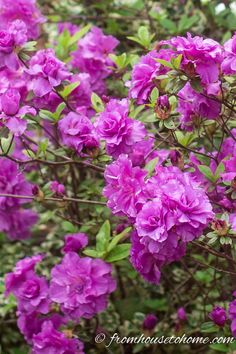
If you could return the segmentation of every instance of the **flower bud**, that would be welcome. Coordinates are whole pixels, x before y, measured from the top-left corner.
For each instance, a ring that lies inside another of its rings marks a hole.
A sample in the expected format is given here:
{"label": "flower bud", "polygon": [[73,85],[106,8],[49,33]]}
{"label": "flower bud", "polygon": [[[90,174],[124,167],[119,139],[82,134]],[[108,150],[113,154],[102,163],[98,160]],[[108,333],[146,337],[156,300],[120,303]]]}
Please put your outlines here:
{"label": "flower bud", "polygon": [[163,95],[158,98],[155,109],[155,113],[156,113],[159,119],[164,120],[168,119],[170,115],[171,108],[169,102],[168,96],[167,95]]}
{"label": "flower bud", "polygon": [[220,236],[226,236],[228,232],[229,228],[229,227],[226,221],[224,220],[220,220],[216,219],[215,221],[214,219],[211,225],[212,229]]}
{"label": "flower bud", "polygon": [[211,312],[210,312],[209,316],[212,321],[217,325],[221,327],[223,327],[224,326],[227,319],[227,315],[225,309],[221,307],[217,306],[216,307],[215,306]]}
{"label": "flower bud", "polygon": [[19,111],[20,101],[21,97],[19,92],[15,89],[8,89],[1,97],[1,101],[2,111],[7,115],[13,116],[14,115]]}
{"label": "flower bud", "polygon": [[152,330],[154,329],[156,325],[158,320],[156,316],[153,314],[147,314],[143,322],[143,329]]}

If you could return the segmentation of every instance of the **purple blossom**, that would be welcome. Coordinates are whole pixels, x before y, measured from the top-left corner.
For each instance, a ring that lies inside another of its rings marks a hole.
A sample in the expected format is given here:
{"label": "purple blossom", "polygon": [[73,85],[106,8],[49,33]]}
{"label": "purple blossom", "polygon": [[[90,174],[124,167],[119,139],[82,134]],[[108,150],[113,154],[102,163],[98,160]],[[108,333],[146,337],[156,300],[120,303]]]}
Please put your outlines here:
{"label": "purple blossom", "polygon": [[128,153],[132,151],[132,148],[135,143],[142,141],[146,134],[145,126],[141,122],[132,119],[128,117],[128,101],[124,99],[120,101],[113,99],[107,104],[105,111],[100,114],[96,123],[96,130],[100,138],[106,142],[107,153],[113,157],[118,158],[120,154],[124,153]]}
{"label": "purple blossom", "polygon": [[72,83],[77,82],[79,82],[79,86],[74,89],[71,93],[68,98],[68,102],[71,108],[72,107],[75,111],[79,108],[85,108],[86,112],[86,115],[89,114],[89,116],[94,112],[91,108],[91,93],[92,95],[91,79],[90,75],[87,73],[81,73],[74,75],[68,80]]}
{"label": "purple blossom", "polygon": [[209,315],[210,319],[217,325],[221,327],[223,327],[224,326],[227,319],[227,317],[226,310],[223,308],[219,306],[215,306]]}
{"label": "purple blossom", "polygon": [[155,327],[158,321],[157,317],[153,314],[149,314],[147,315],[146,315],[144,320],[143,323],[143,327],[144,329],[153,330]]}
{"label": "purple blossom", "polygon": [[146,186],[146,198],[151,200],[145,203],[141,210],[138,212],[135,225],[137,230],[132,237],[131,262],[140,274],[147,280],[154,283],[159,283],[160,277],[160,270],[162,266],[177,260],[184,255],[186,243],[200,236],[203,230],[212,219],[214,214],[213,214],[211,205],[204,191],[199,186],[187,173],[183,173],[177,167],[163,167],[159,166],[156,170],[156,175],[149,179]]}
{"label": "purple blossom", "polygon": [[199,36],[192,37],[189,32],[186,37],[174,37],[169,40],[161,42],[164,44],[169,44],[172,48],[176,49],[176,53],[183,55],[181,62],[181,68],[191,76],[195,76],[199,75],[202,83],[205,85],[207,85],[218,81],[219,77],[219,71],[220,65],[222,61],[222,49],[221,45],[217,42],[209,38],[205,39]]}
{"label": "purple blossom", "polygon": [[62,183],[61,185],[58,181],[52,181],[50,185],[50,190],[55,194],[59,196],[63,196],[65,193],[65,187]]}
{"label": "purple blossom", "polygon": [[18,308],[20,312],[24,312],[28,314],[32,313],[36,311],[45,314],[49,312],[48,286],[47,280],[43,277],[39,277],[34,274],[28,273],[25,280],[17,290],[15,293],[18,303]]}
{"label": "purple blossom", "polygon": [[28,314],[30,313],[23,313],[19,311],[18,312],[18,316],[17,324],[20,331],[24,336],[25,340],[30,344],[32,344],[32,338],[33,336],[41,331],[42,325],[44,322],[50,320],[50,322],[52,322],[55,329],[58,329],[61,325],[65,323],[65,320],[61,315],[57,314],[49,315],[49,317],[43,315],[43,318],[39,313],[35,312]]}
{"label": "purple blossom", "polygon": [[187,130],[192,130],[194,127],[199,125],[199,120],[204,119],[202,118],[214,119],[218,117],[220,113],[221,109],[221,104],[213,99],[206,97],[202,94],[198,93],[192,89],[188,82],[178,93],[179,98],[178,107],[177,109],[181,115],[180,117],[181,127]]}
{"label": "purple blossom", "polygon": [[[31,196],[32,194],[32,184],[27,181],[26,180],[23,174],[19,169],[16,163],[6,158],[0,158],[0,194],[11,194]],[[14,207],[18,207],[23,204],[29,201],[27,199],[19,198],[20,199],[5,197],[0,197],[0,209],[4,209],[9,211],[9,208]]]}
{"label": "purple blossom", "polygon": [[86,234],[82,233],[77,233],[75,234],[69,234],[65,236],[65,244],[63,248],[63,252],[65,253],[72,252],[70,251],[76,252],[86,247],[88,243],[88,238]]}
{"label": "purple blossom", "polygon": [[70,22],[61,22],[59,23],[58,24],[58,30],[59,34],[63,33],[66,29],[68,31],[71,36],[72,36],[77,32],[80,30],[80,29],[81,28],[76,25]]}
{"label": "purple blossom", "polygon": [[158,59],[170,60],[174,53],[172,51],[165,49],[161,49],[163,50],[157,51],[153,50],[146,55],[142,57],[138,63],[134,67],[132,74],[131,81],[128,85],[130,85],[129,96],[134,99],[136,99],[137,103],[140,104],[147,103],[150,94],[152,89],[156,87],[158,80],[155,78],[160,75],[166,74],[169,69],[165,67],[155,60]]}
{"label": "purple blossom", "polygon": [[25,281],[30,275],[34,274],[34,271],[36,264],[41,262],[43,258],[43,255],[35,255],[31,257],[26,257],[21,260],[19,260],[16,264],[14,269],[13,272],[9,273],[6,274],[5,282],[6,290],[6,295],[7,295],[11,292],[13,292],[13,294],[17,294],[19,288]]}
{"label": "purple blossom", "polygon": [[80,155],[98,148],[99,144],[96,132],[93,125],[89,119],[84,114],[71,112],[60,120],[58,125],[62,140],[63,144],[75,150]]}
{"label": "purple blossom", "polygon": [[0,210],[0,230],[7,233],[7,236],[12,240],[22,240],[27,239],[31,237],[31,231],[32,227],[36,224],[38,220],[38,216],[37,212],[29,209],[17,208],[12,208],[7,210]]}
{"label": "purple blossom", "polygon": [[68,252],[64,257],[61,263],[53,268],[51,272],[50,297],[53,301],[60,304],[63,312],[73,319],[86,318],[90,318],[97,313],[102,311],[106,308],[108,295],[115,290],[116,286],[115,280],[111,277],[111,266],[100,259],[93,259],[88,257],[80,258],[75,252]]}
{"label": "purple blossom", "polygon": [[6,30],[0,30],[0,68],[8,68],[11,70],[15,70],[19,69],[19,61],[17,56],[15,52],[14,51],[15,42],[13,34]]}
{"label": "purple blossom", "polygon": [[80,73],[81,72],[87,73],[91,75],[91,83],[93,90],[99,94],[102,94],[104,90],[104,86],[100,86],[101,81],[107,77],[111,72],[110,66],[113,66],[113,63],[109,57],[109,54],[113,53],[119,41],[111,35],[107,36],[99,28],[94,26],[78,43],[78,49],[71,54],[73,58],[71,63],[73,67],[79,69]]}
{"label": "purple blossom", "polygon": [[235,75],[236,71],[236,34],[233,34],[235,35],[224,44],[224,58],[221,67],[223,73],[227,75]]}
{"label": "purple blossom", "polygon": [[144,179],[147,173],[138,167],[132,167],[132,164],[127,155],[120,155],[118,160],[107,166],[104,176],[106,181],[106,186],[103,191],[104,196],[108,198],[107,204],[114,214],[123,215],[130,217],[135,217],[142,204],[146,201],[145,192],[145,181]]}
{"label": "purple blossom", "polygon": [[56,353],[61,354],[84,354],[83,347],[83,343],[76,339],[71,338],[67,338],[65,334],[56,330],[53,325],[52,321],[45,321],[42,326],[41,332],[37,333],[38,334],[33,335],[33,343],[32,354],[52,354]]}
{"label": "purple blossom", "polygon": [[187,317],[186,312],[184,307],[180,307],[177,311],[177,317],[179,320],[184,322],[187,321]]}
{"label": "purple blossom", "polygon": [[12,0],[0,0],[0,6],[1,10],[0,17],[0,28],[7,28],[15,19],[22,20],[25,24],[27,28],[27,35],[28,39],[35,39],[39,36],[40,24],[44,22],[45,20],[39,10],[36,6],[36,0],[14,0],[14,6],[12,6]]}
{"label": "purple blossom", "polygon": [[18,136],[22,135],[25,131],[27,127],[27,120],[23,119],[27,114],[36,115],[36,110],[33,108],[28,106],[24,106],[20,108],[20,104],[21,98],[19,91],[16,89],[10,88],[0,96],[0,123],[8,128],[14,135]]}
{"label": "purple blossom", "polygon": [[29,68],[26,72],[31,76],[31,80],[29,83],[29,89],[32,89],[35,95],[41,97],[51,92],[53,88],[58,86],[65,80],[69,78],[71,74],[67,70],[65,64],[55,57],[55,52],[51,49],[45,49],[43,50],[39,50],[31,59],[29,63]]}

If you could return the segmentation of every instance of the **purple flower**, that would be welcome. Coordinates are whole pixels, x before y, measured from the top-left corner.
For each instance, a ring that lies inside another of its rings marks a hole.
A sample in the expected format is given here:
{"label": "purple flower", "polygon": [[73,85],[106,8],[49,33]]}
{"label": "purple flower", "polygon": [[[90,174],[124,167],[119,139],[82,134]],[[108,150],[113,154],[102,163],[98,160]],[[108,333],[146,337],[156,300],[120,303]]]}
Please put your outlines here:
{"label": "purple flower", "polygon": [[77,68],[81,72],[87,73],[91,75],[91,84],[93,88],[93,91],[99,93],[97,94],[102,94],[104,90],[104,86],[100,86],[101,81],[107,77],[111,72],[110,66],[111,68],[113,65],[113,63],[109,57],[109,54],[113,53],[119,41],[111,35],[107,36],[99,28],[94,26],[78,43],[78,49],[74,52],[72,54],[73,59],[71,63],[73,67]]}
{"label": "purple flower", "polygon": [[37,263],[41,262],[43,258],[43,255],[35,255],[31,257],[29,257],[23,258],[23,259],[17,262],[13,271],[14,272],[8,273],[6,275],[5,281],[6,291],[6,295],[7,295],[11,292],[13,292],[13,294],[17,294],[18,290],[28,277],[30,275],[34,274],[34,270]]}
{"label": "purple flower", "polygon": [[223,73],[227,75],[235,75],[236,71],[236,34],[233,34],[235,35],[224,44],[224,58],[221,67]]}
{"label": "purple flower", "polygon": [[28,106],[24,106],[20,108],[20,103],[21,97],[19,91],[16,89],[10,88],[1,95],[0,102],[0,110],[2,111],[0,114],[0,120],[1,124],[6,125],[13,134],[17,136],[21,135],[25,132],[27,125],[27,120],[22,118],[27,114],[36,115],[36,110],[33,108]]}
{"label": "purple flower", "polygon": [[8,68],[11,70],[17,70],[19,67],[19,61],[17,56],[14,51],[15,42],[13,34],[8,31],[4,30],[0,30],[0,68]]}
{"label": "purple flower", "polygon": [[20,46],[24,45],[27,41],[27,27],[25,23],[25,22],[22,21],[18,19],[18,20],[12,22],[9,28],[10,34],[11,32],[14,37],[15,45]]}
{"label": "purple flower", "polygon": [[156,78],[157,76],[162,75],[167,73],[169,69],[159,63],[154,59],[159,59],[170,60],[174,53],[172,51],[165,49],[161,49],[163,50],[157,51],[153,50],[146,55],[142,57],[138,63],[134,67],[132,74],[130,85],[129,96],[134,99],[136,99],[138,104],[147,103],[150,94],[153,88],[155,88],[158,82]]}
{"label": "purple flower", "polygon": [[86,318],[90,318],[97,313],[102,311],[106,308],[108,295],[115,290],[116,286],[115,280],[111,277],[111,266],[100,259],[93,259],[88,257],[80,258],[75,252],[68,252],[64,257],[61,263],[53,268],[51,272],[50,297],[52,301],[60,304],[63,312],[73,319]]}
{"label": "purple flower", "polygon": [[180,90],[178,94],[179,96],[178,108],[177,109],[181,115],[180,117],[181,127],[187,130],[192,130],[194,127],[199,125],[199,120],[204,119],[202,118],[214,119],[218,117],[220,113],[221,109],[221,104],[213,99],[206,97],[202,94],[198,93],[192,89],[188,82],[184,87],[184,88]]}
{"label": "purple flower", "polygon": [[29,83],[29,89],[32,89],[35,95],[41,97],[51,92],[53,88],[58,86],[65,80],[69,78],[71,74],[67,70],[64,63],[55,57],[55,52],[51,49],[47,49],[43,50],[39,50],[31,59],[29,63],[29,68],[27,71],[31,78],[32,79]]}
{"label": "purple flower", "polygon": [[184,255],[186,243],[200,236],[203,230],[212,219],[214,214],[213,214],[211,205],[205,193],[194,180],[192,180],[188,174],[181,172],[177,167],[164,167],[158,166],[156,169],[156,175],[149,179],[146,186],[146,198],[151,200],[143,205],[142,209],[138,212],[135,225],[137,230],[132,237],[131,260],[132,264],[143,277],[147,280],[154,283],[159,283],[161,267],[178,259]]}
{"label": "purple flower", "polygon": [[107,153],[112,156],[116,158],[123,153],[128,153],[132,151],[132,146],[137,142],[142,141],[146,134],[145,126],[141,122],[132,119],[128,117],[128,101],[124,99],[120,101],[113,99],[107,104],[105,111],[100,114],[96,123],[96,130],[100,138],[106,142]]}
{"label": "purple flower", "polygon": [[[26,180],[23,174],[19,169],[17,164],[11,160],[4,158],[0,158],[0,194],[12,194],[21,195],[32,196],[32,184],[27,181]],[[29,200],[21,198],[20,199],[5,197],[0,197],[0,209],[6,209],[8,212],[10,207],[18,207],[23,204],[25,204]]]}
{"label": "purple flower", "polygon": [[48,286],[46,279],[43,277],[39,277],[34,274],[28,273],[25,280],[15,293],[18,303],[18,307],[19,311],[24,312],[28,314],[32,313],[36,311],[45,314],[49,312]]}
{"label": "purple flower", "polygon": [[77,82],[79,82],[79,86],[74,89],[71,93],[68,98],[68,102],[71,108],[72,107],[75,111],[79,108],[85,108],[86,112],[86,115],[89,114],[89,116],[94,112],[91,108],[91,93],[92,95],[91,79],[90,75],[86,73],[81,73],[74,75],[68,80],[72,83]]}
{"label": "purple flower", "polygon": [[59,196],[63,196],[65,193],[65,187],[62,183],[61,185],[58,181],[52,181],[50,185],[50,190],[55,194]]}
{"label": "purple flower", "polygon": [[0,0],[0,6],[1,10],[0,17],[0,28],[7,28],[15,19],[22,20],[25,24],[27,28],[27,35],[28,39],[36,39],[39,34],[39,25],[45,21],[44,18],[35,4],[36,0],[14,0],[14,6],[12,6],[12,0]]}
{"label": "purple flower", "polygon": [[75,150],[80,155],[87,152],[87,151],[91,151],[98,148],[99,144],[95,130],[93,125],[89,119],[85,115],[78,113],[71,112],[59,121],[58,125],[59,129],[62,139],[63,144]]}
{"label": "purple flower", "polygon": [[65,236],[65,244],[63,248],[63,252],[65,253],[72,252],[70,251],[76,252],[86,247],[88,243],[88,238],[86,234],[82,233],[77,233],[75,234],[69,234]]}
{"label": "purple flower", "polygon": [[184,322],[187,321],[187,317],[186,312],[184,307],[180,307],[177,311],[177,317],[179,320]]}
{"label": "purple flower", "polygon": [[215,306],[209,315],[210,319],[217,325],[221,327],[223,327],[224,326],[227,319],[227,317],[226,310],[223,308],[219,306]]}
{"label": "purple flower", "polygon": [[174,37],[169,40],[161,42],[164,44],[169,44],[171,48],[175,48],[178,54],[182,54],[181,67],[189,76],[195,76],[199,75],[202,83],[205,85],[213,83],[218,81],[219,77],[219,71],[220,65],[222,61],[222,49],[221,45],[217,42],[211,39],[205,39],[198,36],[192,37],[189,32],[186,37]]}
{"label": "purple flower", "polygon": [[70,22],[61,22],[59,23],[58,24],[58,30],[59,34],[63,33],[66,29],[70,34],[72,36],[77,32],[80,30],[80,29],[81,28],[76,25]]}
{"label": "purple flower", "polygon": [[45,321],[49,321],[53,323],[54,328],[57,329],[63,324],[65,324],[65,320],[61,315],[57,314],[46,316],[45,315],[41,316],[39,313],[35,312],[28,314],[30,313],[23,313],[19,311],[17,313],[19,317],[18,316],[17,324],[20,331],[24,336],[25,340],[30,344],[32,344],[32,338],[33,336],[41,331],[42,325]]}
{"label": "purple flower", "polygon": [[138,167],[133,167],[131,162],[126,155],[120,155],[117,161],[111,164],[106,168],[104,176],[106,181],[106,186],[103,191],[104,196],[108,198],[108,202],[107,204],[114,214],[123,215],[130,217],[135,217],[142,204],[146,201],[145,192],[145,183],[144,179],[147,173]]}
{"label": "purple flower", "polygon": [[52,354],[56,353],[61,354],[84,354],[83,347],[83,343],[76,339],[71,338],[67,338],[64,333],[57,331],[54,327],[52,321],[45,321],[42,326],[42,330],[38,333],[33,336],[33,341],[32,354]]}
{"label": "purple flower", "polygon": [[38,220],[38,214],[34,211],[29,209],[15,208],[11,208],[11,209],[0,211],[0,230],[7,233],[7,236],[12,240],[23,240],[31,237],[31,230]]}
{"label": "purple flower", "polygon": [[144,329],[153,330],[155,327],[158,321],[157,317],[153,314],[149,314],[147,315],[146,315],[144,320],[143,323],[143,327]]}

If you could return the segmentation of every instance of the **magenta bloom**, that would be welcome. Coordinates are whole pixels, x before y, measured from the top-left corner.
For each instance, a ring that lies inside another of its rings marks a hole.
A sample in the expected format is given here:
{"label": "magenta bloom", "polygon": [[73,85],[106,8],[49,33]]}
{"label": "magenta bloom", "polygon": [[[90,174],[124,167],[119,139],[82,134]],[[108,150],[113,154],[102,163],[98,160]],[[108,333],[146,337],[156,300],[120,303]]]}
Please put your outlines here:
{"label": "magenta bloom", "polygon": [[27,35],[28,39],[36,39],[39,35],[40,24],[44,22],[45,20],[39,10],[36,6],[36,0],[14,0],[14,6],[12,6],[12,0],[0,0],[0,6],[1,10],[0,17],[0,28],[6,28],[16,19],[23,20],[27,28]]}
{"label": "magenta bloom", "polygon": [[192,37],[189,32],[186,37],[182,37],[178,36],[162,42],[164,44],[169,44],[171,48],[175,48],[178,54],[182,54],[183,56],[181,63],[181,68],[185,71],[191,76],[199,75],[201,79],[201,82],[205,85],[213,83],[218,81],[219,75],[219,71],[220,65],[222,61],[222,49],[221,45],[217,42],[211,39],[205,39],[198,36]]}
{"label": "magenta bloom", "polygon": [[51,92],[53,88],[58,86],[65,80],[69,78],[71,74],[67,70],[65,64],[55,57],[55,52],[51,49],[47,49],[43,50],[39,50],[31,59],[29,63],[29,68],[27,71],[31,77],[32,81],[29,82],[29,89],[32,89],[35,95],[41,97]]}
{"label": "magenta bloom", "polygon": [[28,106],[24,106],[20,108],[20,103],[21,97],[19,91],[16,89],[10,88],[0,96],[0,123],[8,128],[14,135],[18,136],[22,135],[25,131],[27,127],[27,120],[22,118],[28,114],[35,116],[37,111],[33,108]]}
{"label": "magenta bloom", "polygon": [[41,262],[43,258],[43,255],[35,255],[33,256],[24,258],[16,263],[15,267],[12,273],[7,273],[5,278],[6,294],[7,295],[11,292],[16,295],[17,294],[20,287],[30,275],[34,274],[34,270],[37,263]]}
{"label": "magenta bloom", "polygon": [[156,170],[156,175],[148,180],[146,187],[146,198],[151,200],[147,202],[137,214],[135,226],[137,231],[132,238],[131,261],[134,266],[141,275],[147,280],[154,283],[159,283],[161,267],[178,259],[184,255],[186,243],[200,236],[203,230],[213,218],[213,214],[211,205],[205,193],[196,182],[192,180],[188,174],[181,172],[177,167],[163,167],[159,166]]}
{"label": "magenta bloom", "polygon": [[65,324],[65,320],[61,315],[57,314],[46,316],[45,315],[41,316],[39,313],[35,312],[28,314],[30,313],[23,313],[19,311],[17,313],[18,317],[19,315],[17,322],[18,327],[20,331],[24,336],[25,340],[30,344],[32,344],[32,338],[33,336],[41,331],[42,325],[45,321],[49,321],[53,323],[54,328],[57,329],[63,324]]}
{"label": "magenta bloom", "polygon": [[131,98],[136,99],[137,103],[140,104],[147,103],[150,94],[152,90],[156,85],[157,80],[156,77],[167,73],[169,69],[158,63],[155,59],[159,59],[170,60],[174,53],[168,49],[163,49],[158,52],[154,50],[150,52],[146,55],[142,57],[139,62],[135,65],[133,70],[132,75],[130,86],[129,95]]}
{"label": "magenta bloom", "polygon": [[30,209],[17,208],[13,208],[6,210],[0,210],[0,230],[6,233],[10,240],[23,240],[31,237],[31,230],[33,226],[37,223],[38,219],[38,214],[34,211]]}
{"label": "magenta bloom", "polygon": [[99,28],[94,26],[78,43],[78,49],[74,52],[72,54],[73,59],[71,63],[73,67],[79,69],[79,71],[90,74],[91,76],[93,91],[102,94],[99,83],[108,76],[111,72],[110,66],[113,66],[113,63],[109,57],[109,54],[113,53],[115,49],[119,42],[117,39],[110,35],[106,36]]}
{"label": "magenta bloom", "polygon": [[199,124],[197,120],[207,118],[210,119],[214,119],[218,117],[220,113],[221,109],[221,104],[213,99],[206,97],[202,94],[198,93],[192,89],[188,82],[178,93],[179,98],[178,105],[178,110],[181,115],[180,117],[181,127],[187,130],[193,130],[194,126]]}
{"label": "magenta bloom", "polygon": [[68,102],[71,108],[72,107],[75,111],[79,108],[85,108],[86,114],[90,114],[89,115],[94,112],[91,108],[91,93],[92,95],[91,79],[90,75],[86,73],[78,73],[80,74],[73,75],[69,80],[71,83],[76,82],[80,82],[79,86],[72,91],[68,98]]}
{"label": "magenta bloom", "polygon": [[114,214],[123,215],[130,217],[135,217],[142,204],[146,201],[145,192],[145,183],[144,179],[147,173],[147,172],[143,170],[138,167],[133,167],[131,162],[126,155],[120,155],[118,160],[106,167],[105,174],[106,186],[103,191],[104,196],[108,197],[108,202],[107,204]]}
{"label": "magenta bloom", "polygon": [[60,120],[58,125],[59,129],[62,139],[63,144],[77,151],[78,154],[80,155],[94,149],[98,148],[99,144],[95,130],[93,125],[89,119],[85,115],[78,113],[71,112]]}
{"label": "magenta bloom", "polygon": [[11,70],[17,70],[19,67],[19,61],[17,56],[15,52],[14,53],[15,40],[13,34],[8,31],[4,30],[0,30],[0,68],[8,68]]}
{"label": "magenta bloom", "polygon": [[50,297],[52,301],[60,304],[63,312],[73,319],[86,318],[90,318],[97,313],[102,311],[106,308],[108,295],[116,289],[116,283],[111,274],[111,266],[100,259],[93,259],[88,257],[80,258],[75,252],[68,252],[64,257],[61,263],[53,268],[51,272]]}
{"label": "magenta bloom", "polygon": [[227,317],[226,310],[223,308],[219,306],[215,306],[209,315],[210,319],[217,325],[221,327],[223,327],[224,326],[227,319]]}
{"label": "magenta bloom", "polygon": [[86,247],[88,243],[88,238],[86,234],[82,233],[77,233],[75,234],[69,234],[65,236],[65,244],[63,248],[63,252],[65,253],[72,252],[70,251],[76,252]]}
{"label": "magenta bloom", "polygon": [[236,34],[233,34],[235,35],[224,44],[224,48],[225,52],[224,53],[224,58],[221,67],[223,73],[227,75],[235,75],[236,71]]}
{"label": "magenta bloom", "polygon": [[22,284],[15,293],[18,301],[18,307],[19,311],[24,312],[28,314],[32,313],[36,311],[45,314],[49,312],[48,286],[46,279],[43,277],[39,277],[34,274],[29,273],[26,277],[25,281]]}
{"label": "magenta bloom", "polygon": [[144,329],[153,330],[155,327],[158,321],[157,317],[153,314],[149,314],[147,315],[146,315],[144,320],[143,323],[143,327]]}
{"label": "magenta bloom", "polygon": [[83,343],[76,339],[70,339],[66,337],[64,333],[58,331],[54,328],[53,324],[50,320],[43,323],[41,332],[37,333],[38,334],[33,335],[33,343],[32,354],[52,354],[56,353],[61,354],[84,354],[83,347]]}
{"label": "magenta bloom", "polygon": [[184,307],[180,307],[177,311],[177,317],[179,320],[185,322],[183,321],[187,321],[187,317],[186,312]]}
{"label": "magenta bloom", "polygon": [[[14,162],[10,160],[5,158],[0,158],[0,194],[8,194],[25,195],[32,196],[32,186],[25,178],[22,172],[18,169],[18,165]],[[29,201],[25,199],[20,199],[5,197],[0,197],[0,209],[5,209],[9,211],[9,207],[18,207],[22,204],[24,204]]]}
{"label": "magenta bloom", "polygon": [[70,34],[72,36],[77,32],[80,30],[80,29],[81,28],[76,25],[70,22],[61,22],[59,23],[58,24],[58,30],[59,34],[63,33],[66,29]]}
{"label": "magenta bloom", "polygon": [[128,153],[132,151],[132,146],[136,143],[143,140],[146,134],[145,126],[141,122],[132,119],[128,117],[128,101],[124,99],[120,101],[113,99],[107,104],[105,111],[100,114],[96,123],[96,130],[100,138],[106,142],[107,153],[113,157],[118,158],[120,154],[124,153]]}
{"label": "magenta bloom", "polygon": [[59,196],[63,196],[65,193],[65,187],[62,183],[61,185],[58,181],[52,181],[50,185],[50,190],[55,194]]}

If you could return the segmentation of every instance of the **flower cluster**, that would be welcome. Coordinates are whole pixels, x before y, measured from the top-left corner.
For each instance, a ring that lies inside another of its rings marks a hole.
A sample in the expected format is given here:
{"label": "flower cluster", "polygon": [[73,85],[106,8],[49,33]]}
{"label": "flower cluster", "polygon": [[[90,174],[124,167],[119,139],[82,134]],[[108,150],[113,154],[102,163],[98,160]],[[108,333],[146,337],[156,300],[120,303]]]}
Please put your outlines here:
{"label": "flower cluster", "polygon": [[132,164],[126,155],[121,155],[117,161],[107,167],[105,174],[107,185],[104,190],[104,194],[108,199],[108,205],[115,214],[123,214],[134,220],[135,231],[132,237],[131,261],[136,269],[149,281],[158,283],[160,276],[160,268],[164,265],[180,258],[184,254],[186,244],[191,241],[200,236],[203,230],[208,224],[213,217],[212,207],[209,200],[204,191],[187,173],[183,173],[176,167],[157,167],[156,172],[153,177],[147,179],[147,172],[138,167],[132,167]]}
{"label": "flower cluster", "polygon": [[[112,269],[110,265],[99,259],[94,259],[87,257],[80,257],[75,251],[83,248],[88,244],[88,239],[85,234],[79,233],[65,236],[65,244],[63,251],[66,253],[61,263],[52,268],[50,282],[43,276],[36,275],[36,265],[42,261],[43,255],[36,255],[32,257],[27,257],[17,262],[13,272],[6,275],[5,283],[6,287],[6,295],[13,293],[17,301],[18,327],[28,343],[32,345],[32,353],[38,354],[43,353],[52,353],[56,350],[62,353],[83,353],[83,345],[78,339],[66,338],[66,329],[63,331],[60,330],[67,325],[68,321],[74,321],[75,326],[81,318],[90,318],[102,311],[106,308],[109,294],[114,291],[116,287],[116,283],[111,274]],[[57,303],[60,305],[61,315],[57,314],[55,311]]]}

